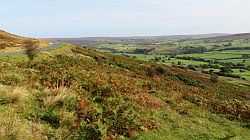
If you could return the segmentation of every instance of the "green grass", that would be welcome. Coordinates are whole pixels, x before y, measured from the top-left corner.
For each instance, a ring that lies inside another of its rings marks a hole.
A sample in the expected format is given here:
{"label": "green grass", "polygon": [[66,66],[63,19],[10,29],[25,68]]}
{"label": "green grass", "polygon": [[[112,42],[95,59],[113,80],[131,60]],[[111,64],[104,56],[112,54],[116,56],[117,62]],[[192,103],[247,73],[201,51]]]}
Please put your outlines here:
{"label": "green grass", "polygon": [[208,53],[196,54],[189,54],[177,55],[180,56],[195,57],[199,58],[210,59],[228,59],[237,58],[241,58],[241,55],[240,54],[236,54],[224,53],[226,54],[215,52],[206,52]]}
{"label": "green grass", "polygon": [[1,61],[4,62],[20,62],[24,60],[28,60],[28,57],[26,55],[22,54],[23,55],[11,56],[0,56],[0,63]]}
{"label": "green grass", "polygon": [[[182,64],[179,66],[186,66],[191,65],[198,66],[204,64],[208,64],[208,62],[195,61],[191,60],[185,60],[181,59],[171,58],[171,60],[168,60],[168,57],[165,57],[165,55],[153,55],[135,54],[127,54],[131,57],[136,57],[137,59],[144,60],[148,61],[155,58],[156,57],[161,57],[161,59],[159,63],[163,64],[170,65],[170,66],[174,64],[175,65],[177,65],[179,61]],[[250,71],[244,70],[247,72],[239,72],[238,68],[237,70],[236,68],[232,74],[239,75],[242,77],[240,78],[245,78],[246,80],[250,80]],[[229,62],[238,63],[243,61],[243,59],[230,59],[226,61],[220,60],[224,62]],[[210,69],[204,69],[204,71],[214,70],[212,71],[217,72],[221,71],[218,69],[213,69],[209,68]],[[195,57],[193,56],[196,55],[198,56],[203,54],[193,54],[189,56]],[[247,59],[245,64],[247,64],[249,63]],[[166,62],[162,62],[163,59]],[[216,57],[216,55],[213,56]],[[235,61],[230,61],[233,60]],[[229,53],[228,55],[230,55]],[[221,65],[220,67],[222,67]]]}
{"label": "green grass", "polygon": [[[156,57],[160,57],[161,59],[159,63],[170,65],[174,65],[173,64],[177,65],[179,61],[180,63],[181,61],[181,65],[184,66],[193,65],[197,65],[208,64],[208,62],[204,62],[198,61],[186,60],[173,58],[172,57],[169,61],[167,56],[166,58],[165,55],[152,55],[136,54],[126,54],[129,55],[131,57],[136,57],[137,59],[144,60],[150,60],[155,58]],[[163,59],[166,62],[162,62]]]}
{"label": "green grass", "polygon": [[[144,133],[138,137],[138,139],[145,140],[157,139],[158,140],[163,140],[184,139],[182,138],[191,139],[208,139],[206,140],[213,139],[224,139],[228,137],[232,136],[232,139],[238,139],[236,140],[244,139],[248,139],[250,136],[250,130],[243,128],[241,123],[237,122],[232,122],[224,118],[217,115],[212,114],[206,111],[204,111],[197,107],[191,105],[189,106],[184,106],[190,108],[190,112],[187,115],[183,116],[177,113],[172,112],[168,110],[168,113],[164,113],[160,111],[155,114],[161,118],[157,120],[159,124],[168,124],[166,125],[162,125],[157,129],[153,131],[148,133]],[[199,133],[193,133],[195,132],[201,132]],[[175,135],[168,135],[173,134]]]}
{"label": "green grass", "polygon": [[[153,54],[151,55],[152,54],[147,55],[143,54],[133,54],[125,53],[125,55],[127,55],[131,57],[136,58],[140,60],[143,60],[148,61],[155,58],[156,57],[162,57],[160,58],[165,59],[168,58],[164,56],[166,55],[157,55]],[[117,54],[120,55],[122,54]]]}
{"label": "green grass", "polygon": [[195,61],[189,60],[185,60],[172,58],[171,60],[165,60],[164,64],[168,64],[169,65],[173,64],[177,65],[179,61],[180,63],[181,61],[181,65],[184,66],[192,65],[196,65],[209,64],[207,62]]}
{"label": "green grass", "polygon": [[240,70],[238,69],[233,69],[233,74],[239,75],[242,77],[240,78],[245,78],[245,79],[250,81],[250,71],[244,70],[242,70],[246,72],[240,72]]}
{"label": "green grass", "polygon": [[[250,65],[250,58],[246,59],[229,59],[223,60],[219,60],[219,62],[229,62],[227,63],[231,62],[236,64],[237,63],[245,64],[246,65]],[[247,62],[243,63],[243,61],[244,60]]]}
{"label": "green grass", "polygon": [[227,50],[226,51],[218,52],[221,53],[227,54],[225,53],[232,54],[250,54],[250,50]]}
{"label": "green grass", "polygon": [[215,72],[219,72],[221,70],[217,69],[210,68],[206,69],[202,69],[205,71],[210,72],[208,71],[213,70]]}
{"label": "green grass", "polygon": [[140,46],[130,45],[115,44],[101,44],[103,45],[99,45],[94,48],[96,48],[102,50],[109,49],[113,49],[117,51],[120,51],[131,52],[135,50],[137,49],[135,48],[140,48]]}

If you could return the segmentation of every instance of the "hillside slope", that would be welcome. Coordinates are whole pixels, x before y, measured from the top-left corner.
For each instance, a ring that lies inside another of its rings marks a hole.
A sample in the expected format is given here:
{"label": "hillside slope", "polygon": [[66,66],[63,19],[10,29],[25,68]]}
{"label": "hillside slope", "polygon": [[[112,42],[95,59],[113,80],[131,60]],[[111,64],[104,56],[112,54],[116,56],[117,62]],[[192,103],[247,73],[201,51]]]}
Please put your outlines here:
{"label": "hillside slope", "polygon": [[[30,40],[33,38],[28,38],[15,35],[2,30],[0,30],[0,53],[12,52],[19,51],[23,50],[24,42],[26,40]],[[43,47],[48,45],[48,42],[44,40],[38,40],[40,44],[40,47]]]}
{"label": "hillside slope", "polygon": [[2,30],[0,30],[0,44],[1,46],[10,47],[18,47],[22,45],[23,40],[28,39],[23,37],[22,37],[14,35],[15,34],[11,34]]}
{"label": "hillside slope", "polygon": [[0,126],[0,139],[86,139],[91,140],[108,139],[156,139],[160,140],[185,139],[248,139],[250,136],[249,122],[250,118],[249,87],[240,87],[221,81],[217,83],[210,82],[209,78],[204,75],[199,74],[180,69],[134,59],[123,56],[117,56],[95,51],[85,48],[81,48],[66,44],[63,47],[47,52],[40,53],[33,62],[29,62],[25,56],[11,57],[7,59],[0,59]]}
{"label": "hillside slope", "polygon": [[249,40],[250,38],[250,33],[243,33],[241,34],[227,35],[215,37],[213,37],[202,39],[205,40]]}

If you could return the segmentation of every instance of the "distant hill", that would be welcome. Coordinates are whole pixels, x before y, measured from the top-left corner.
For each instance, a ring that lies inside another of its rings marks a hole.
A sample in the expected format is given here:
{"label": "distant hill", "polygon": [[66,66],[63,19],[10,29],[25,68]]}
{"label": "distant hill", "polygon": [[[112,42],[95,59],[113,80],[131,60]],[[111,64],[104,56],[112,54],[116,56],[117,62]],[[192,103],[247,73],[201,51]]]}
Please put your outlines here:
{"label": "distant hill", "polygon": [[140,36],[122,37],[91,37],[73,38],[46,38],[45,40],[51,41],[53,42],[57,41],[73,43],[79,44],[81,42],[82,44],[92,42],[102,41],[107,42],[135,42],[142,41],[140,42],[159,41],[176,41],[181,40],[198,39],[207,38],[225,36],[230,34],[225,34],[215,33],[213,34],[206,34],[188,35],[179,35],[161,36]]}
{"label": "distant hill", "polygon": [[250,39],[250,33],[242,33],[240,34],[235,34],[231,35],[219,36],[215,37],[205,38],[205,40],[233,40],[246,39]]}

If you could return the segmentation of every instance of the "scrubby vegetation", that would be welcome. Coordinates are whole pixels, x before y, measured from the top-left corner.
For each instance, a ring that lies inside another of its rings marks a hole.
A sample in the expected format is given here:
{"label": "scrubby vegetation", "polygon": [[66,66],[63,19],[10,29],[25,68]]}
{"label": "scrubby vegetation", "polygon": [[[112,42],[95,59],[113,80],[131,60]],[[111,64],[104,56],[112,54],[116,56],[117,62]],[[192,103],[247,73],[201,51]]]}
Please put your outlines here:
{"label": "scrubby vegetation", "polygon": [[36,40],[31,38],[27,38],[19,36],[0,30],[0,53],[9,53],[13,52],[22,51],[26,50],[27,43],[36,42],[38,47],[40,48],[45,47],[49,45],[49,42],[48,42],[44,40]]}
{"label": "scrubby vegetation", "polygon": [[208,139],[226,139],[230,138],[241,139],[248,139],[250,136],[249,124],[250,118],[249,87],[243,87],[232,85],[223,81],[211,82],[209,77],[204,76],[200,74],[177,68],[158,64],[154,62],[148,62],[130,58],[125,56],[113,55],[66,44],[60,48],[37,54],[32,63],[28,62],[28,58],[23,56],[9,57],[0,61],[0,132],[0,139],[84,139],[88,140],[109,139]]}
{"label": "scrubby vegetation", "polygon": [[[179,37],[170,38],[162,37],[143,37],[135,38],[137,37],[125,38],[101,38],[104,40],[99,42],[97,38],[92,38],[92,40],[88,40],[87,38],[77,39],[59,39],[59,41],[64,42],[68,42],[73,43],[79,45],[83,45],[89,48],[101,51],[127,56],[134,58],[145,60],[152,61],[163,64],[175,66],[186,69],[187,68],[193,71],[203,72],[209,74],[209,70],[214,70],[214,72],[225,80],[229,81],[229,82],[245,84],[247,82],[249,86],[250,76],[249,74],[250,70],[250,61],[249,57],[250,51],[250,38],[249,34],[238,34],[236,35],[232,35],[219,37],[209,38],[203,38],[192,39],[192,37],[185,38]],[[233,71],[230,73],[219,72],[221,67],[228,67]]]}

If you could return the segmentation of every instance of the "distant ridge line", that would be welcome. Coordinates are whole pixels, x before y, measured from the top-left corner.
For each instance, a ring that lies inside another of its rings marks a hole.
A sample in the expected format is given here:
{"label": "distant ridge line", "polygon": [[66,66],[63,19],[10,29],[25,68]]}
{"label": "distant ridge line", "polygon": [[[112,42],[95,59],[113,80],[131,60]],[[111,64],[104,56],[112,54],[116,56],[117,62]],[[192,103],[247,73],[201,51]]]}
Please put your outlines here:
{"label": "distant ridge line", "polygon": [[217,33],[214,33],[210,34],[200,34],[182,35],[175,35],[157,36],[136,36],[118,37],[87,37],[69,38],[41,38],[49,41],[64,40],[81,40],[98,41],[116,41],[123,40],[140,39],[145,39],[158,40],[163,41],[161,40],[171,41],[171,40],[175,41],[179,40],[194,39],[199,39],[206,38],[217,37],[231,35],[233,34]]}

